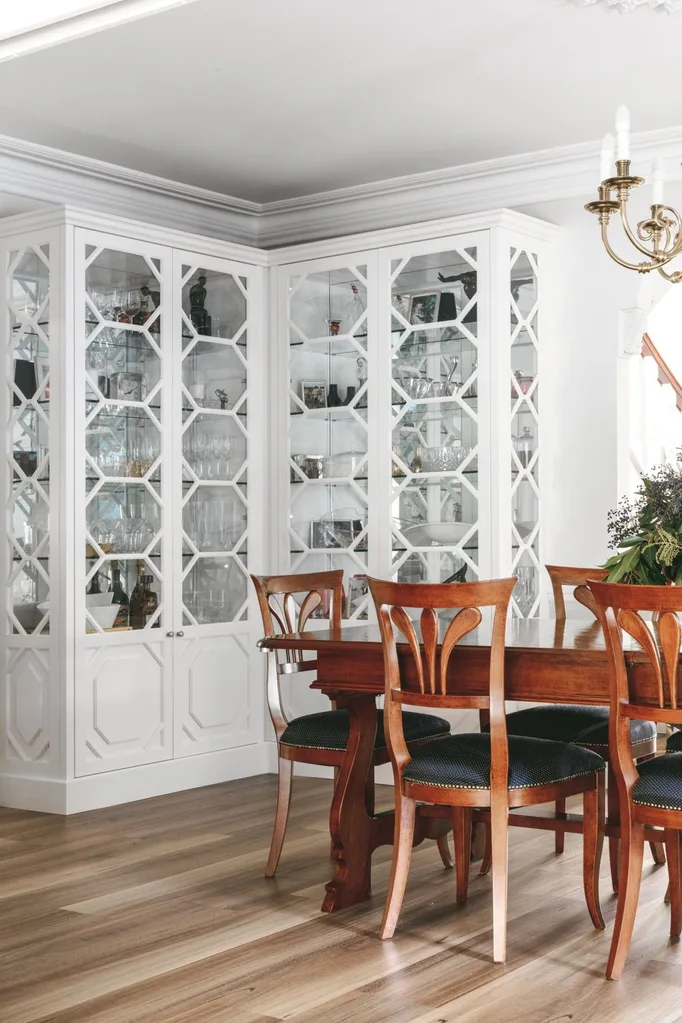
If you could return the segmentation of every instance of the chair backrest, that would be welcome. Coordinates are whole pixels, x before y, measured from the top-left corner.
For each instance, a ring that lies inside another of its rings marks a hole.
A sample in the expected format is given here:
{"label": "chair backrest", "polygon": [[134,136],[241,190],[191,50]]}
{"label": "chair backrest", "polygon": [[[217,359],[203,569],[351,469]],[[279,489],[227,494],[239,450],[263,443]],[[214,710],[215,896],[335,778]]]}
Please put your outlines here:
{"label": "chair backrest", "polygon": [[[682,694],[678,693],[678,671],[682,633],[680,614],[682,610],[682,588],[677,587],[618,584],[591,582],[589,586],[594,596],[604,635],[609,665],[611,685],[610,755],[616,769],[618,781],[629,788],[637,777],[632,758],[630,740],[630,718],[682,725]],[[623,633],[633,638],[640,648],[639,656],[628,666],[623,644]],[[648,610],[657,616],[655,620],[647,621],[641,615]],[[641,659],[641,651],[645,656],[645,663]]]}
{"label": "chair backrest", "polygon": [[[508,768],[504,675],[505,635],[509,602],[516,582],[514,578],[482,582],[443,584],[406,584],[389,582],[370,578],[368,582],[377,611],[384,655],[385,687],[384,719],[387,744],[394,766],[404,770],[410,759],[402,728],[401,704],[486,710],[490,713],[490,733],[493,752],[492,776],[506,791]],[[458,643],[482,622],[482,607],[494,607],[490,651],[490,665],[487,692],[467,686],[468,676],[454,677],[448,669],[452,653]],[[407,612],[407,608],[420,611],[418,632]],[[452,619],[444,622],[438,618],[437,610],[454,610]],[[396,631],[401,635],[408,650],[398,652]]]}
{"label": "chair backrest", "polygon": [[563,588],[570,586],[574,588],[574,596],[577,601],[590,609],[596,616],[597,612],[592,596],[586,584],[590,580],[602,581],[608,573],[604,568],[585,568],[566,566],[545,565],[552,587],[555,612],[555,619],[560,620],[566,620],[566,608]]}
{"label": "chair backrest", "polygon": [[[278,634],[300,632],[304,631],[313,613],[321,607],[328,614],[331,629],[339,629],[341,624],[343,603],[343,570],[326,572],[293,574],[281,576],[251,576],[256,592],[266,637],[272,637]],[[278,741],[287,726],[288,719],[283,707],[280,686],[280,676],[297,672],[309,672],[317,669],[317,659],[305,659],[302,650],[268,651],[266,676],[268,708]]]}
{"label": "chair backrest", "polygon": [[[682,611],[682,587],[599,583],[591,582],[589,586],[595,598],[603,630],[612,674],[612,704],[617,713],[633,718],[682,724],[682,694],[678,694],[678,668],[682,638],[682,627],[679,616]],[[646,670],[639,670],[633,663],[628,672],[623,647],[623,632],[633,638],[646,656]],[[648,621],[641,616],[646,611],[657,614],[656,620]]]}
{"label": "chair backrest", "polygon": [[[343,589],[343,570],[336,570],[327,572],[294,574],[278,576],[251,576],[257,595],[265,637],[271,637],[280,634],[303,632],[314,612],[321,608],[329,619],[331,628],[337,629],[341,627],[344,594]],[[302,650],[284,651],[284,661],[279,666],[279,673],[290,673],[297,670],[314,670],[317,661],[304,660]],[[304,663],[304,669],[295,666]]]}

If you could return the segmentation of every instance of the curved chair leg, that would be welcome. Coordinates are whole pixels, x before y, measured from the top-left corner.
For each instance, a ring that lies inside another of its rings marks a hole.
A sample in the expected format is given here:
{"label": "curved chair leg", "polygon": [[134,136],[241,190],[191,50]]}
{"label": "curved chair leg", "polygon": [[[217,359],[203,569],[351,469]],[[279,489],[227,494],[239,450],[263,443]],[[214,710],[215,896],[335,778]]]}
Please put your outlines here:
{"label": "curved chair leg", "polygon": [[[607,767],[607,816],[610,824],[617,825],[620,821],[620,807],[616,779],[610,762]],[[620,839],[611,835],[608,840],[610,871],[613,892],[617,894],[619,889],[619,857]]]}
{"label": "curved chair leg", "polygon": [[480,825],[485,828],[485,847],[479,872],[480,875],[485,875],[489,873],[492,863],[492,846],[491,829],[490,824]]}
{"label": "curved chair leg", "polygon": [[598,774],[596,788],[584,793],[583,800],[583,882],[586,901],[590,918],[597,929],[603,930],[605,925],[600,906],[599,891],[599,874],[604,834],[604,772]]}
{"label": "curved chair leg", "polygon": [[415,817],[415,801],[406,797],[401,794],[396,806],[393,856],[389,887],[379,936],[383,940],[393,937],[402,904],[408,876],[414,835]]}
{"label": "curved chair leg", "polygon": [[443,864],[446,869],[451,869],[455,865],[450,852],[447,834],[440,836],[437,840],[437,845]]}
{"label": "curved chair leg", "polygon": [[291,796],[293,768],[293,762],[280,757],[278,767],[278,795],[274,826],[269,855],[265,871],[265,877],[273,877],[277,868],[285,835]]}
{"label": "curved chair leg", "polygon": [[452,808],[455,855],[456,881],[456,902],[461,903],[466,901],[468,894],[468,887],[471,853],[472,817],[472,808],[458,807]]}
{"label": "curved chair leg", "polygon": [[622,835],[621,840],[620,873],[620,886],[616,918],[606,973],[607,979],[618,980],[622,973],[630,944],[638,902],[641,880],[643,857],[644,837],[642,825],[633,825],[629,835]]}
{"label": "curved chair leg", "polygon": [[492,889],[493,911],[493,958],[495,963],[504,963],[506,958],[507,908],[508,876],[508,806],[491,806]]}
{"label": "curved chair leg", "polygon": [[665,842],[667,855],[669,876],[669,898],[671,910],[670,927],[670,937],[679,937],[682,929],[682,898],[680,890],[680,832],[676,830],[665,829]]}
{"label": "curved chair leg", "polygon": [[[564,850],[565,834],[564,830],[557,830],[555,833],[555,854],[563,854]],[[557,816],[566,813],[566,799],[557,799],[555,802],[555,812]]]}

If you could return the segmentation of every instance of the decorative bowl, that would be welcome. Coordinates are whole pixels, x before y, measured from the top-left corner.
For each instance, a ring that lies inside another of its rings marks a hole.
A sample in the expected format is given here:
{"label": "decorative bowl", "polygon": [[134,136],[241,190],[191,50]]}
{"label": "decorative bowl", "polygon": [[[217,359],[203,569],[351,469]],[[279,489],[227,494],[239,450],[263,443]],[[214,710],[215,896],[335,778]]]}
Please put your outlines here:
{"label": "decorative bowl", "polygon": [[88,614],[99,624],[102,629],[107,629],[112,628],[119,610],[121,604],[110,604],[106,606],[92,606],[88,607]]}
{"label": "decorative bowl", "polygon": [[446,545],[455,545],[461,542],[472,528],[472,523],[454,522],[447,522],[443,523],[421,523],[403,530],[407,539],[416,546],[425,546],[429,544]]}

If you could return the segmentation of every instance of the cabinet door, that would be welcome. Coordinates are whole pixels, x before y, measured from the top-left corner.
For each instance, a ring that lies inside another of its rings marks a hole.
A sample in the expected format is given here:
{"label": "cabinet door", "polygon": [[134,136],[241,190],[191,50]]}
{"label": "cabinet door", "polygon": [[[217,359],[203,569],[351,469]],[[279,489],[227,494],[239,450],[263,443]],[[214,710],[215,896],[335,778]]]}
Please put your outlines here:
{"label": "cabinet door", "polygon": [[59,242],[57,231],[45,228],[32,234],[2,241],[2,312],[5,342],[5,384],[1,400],[5,430],[5,466],[2,478],[5,514],[5,540],[2,546],[4,620],[2,630],[4,697],[0,717],[3,721],[0,755],[5,771],[29,775],[58,773],[61,752],[59,731],[60,675],[55,638],[61,619],[58,599],[60,568],[54,537],[62,469],[55,430],[54,369],[60,355]]}
{"label": "cabinet door", "polygon": [[75,384],[76,545],[76,628],[82,670],[76,670],[76,774],[86,774],[160,761],[172,756],[172,641],[166,637],[173,599],[171,561],[172,514],[170,384],[172,371],[171,254],[167,249],[77,229],[75,233],[76,353]]}
{"label": "cabinet door", "polygon": [[370,547],[370,494],[374,481],[374,455],[369,442],[370,419],[375,413],[374,345],[369,342],[373,327],[367,298],[375,279],[375,254],[361,253],[293,264],[280,268],[279,294],[288,354],[278,374],[286,406],[280,419],[286,429],[276,440],[285,474],[282,480],[283,505],[288,511],[286,534],[281,537],[283,569],[301,573],[343,569],[346,600],[345,616],[355,620],[367,617],[369,600],[365,578],[373,556]]}
{"label": "cabinet door", "polygon": [[395,579],[402,582],[437,582],[473,580],[488,576],[492,559],[489,512],[490,448],[490,389],[488,291],[489,268],[487,231],[383,250],[380,265],[380,330],[390,341],[384,365],[391,382],[384,413],[390,415],[391,448],[382,461],[380,493],[385,496],[383,515],[390,528],[384,531],[384,560]]}
{"label": "cabinet door", "polygon": [[252,513],[261,503],[264,461],[263,401],[265,368],[261,350],[262,281],[261,270],[200,254],[174,252],[174,356],[173,425],[179,470],[174,477],[174,503],[178,526],[174,539],[174,576],[177,582],[172,627],[174,631],[175,757],[242,745],[263,738],[262,662],[257,652],[249,575],[253,546],[257,557],[262,548],[262,519]]}

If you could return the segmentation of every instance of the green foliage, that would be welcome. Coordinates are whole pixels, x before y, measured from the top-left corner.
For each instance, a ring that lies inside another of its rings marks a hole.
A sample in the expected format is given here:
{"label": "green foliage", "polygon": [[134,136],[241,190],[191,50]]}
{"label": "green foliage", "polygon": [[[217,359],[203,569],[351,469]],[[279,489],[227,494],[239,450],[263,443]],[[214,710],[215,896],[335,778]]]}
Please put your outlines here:
{"label": "green foliage", "polygon": [[607,516],[611,547],[618,551],[602,566],[610,571],[606,581],[638,584],[663,585],[671,581],[682,586],[682,452],[678,452],[677,464],[659,466],[643,477],[634,502],[626,498]]}

